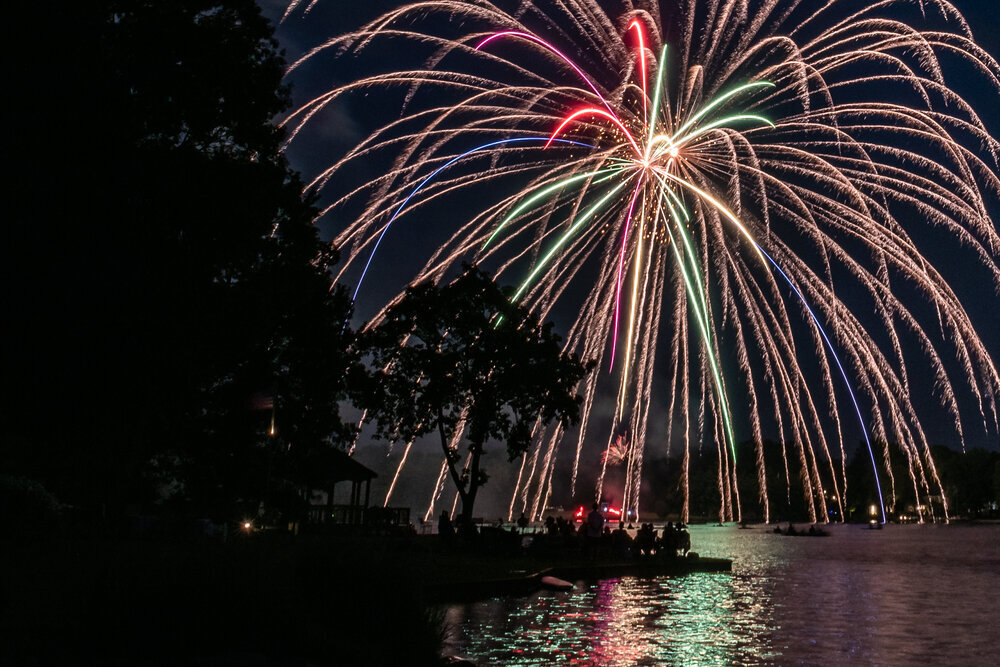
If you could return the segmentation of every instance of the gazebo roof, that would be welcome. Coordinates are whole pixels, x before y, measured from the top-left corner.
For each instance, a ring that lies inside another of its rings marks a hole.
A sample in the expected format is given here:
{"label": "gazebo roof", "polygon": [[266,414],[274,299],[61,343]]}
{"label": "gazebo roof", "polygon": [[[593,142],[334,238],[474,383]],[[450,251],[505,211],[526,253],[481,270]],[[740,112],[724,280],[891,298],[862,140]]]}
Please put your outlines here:
{"label": "gazebo roof", "polygon": [[326,470],[321,474],[333,483],[344,481],[360,482],[370,480],[377,477],[376,473],[345,453],[338,450],[332,450],[329,462],[324,466]]}

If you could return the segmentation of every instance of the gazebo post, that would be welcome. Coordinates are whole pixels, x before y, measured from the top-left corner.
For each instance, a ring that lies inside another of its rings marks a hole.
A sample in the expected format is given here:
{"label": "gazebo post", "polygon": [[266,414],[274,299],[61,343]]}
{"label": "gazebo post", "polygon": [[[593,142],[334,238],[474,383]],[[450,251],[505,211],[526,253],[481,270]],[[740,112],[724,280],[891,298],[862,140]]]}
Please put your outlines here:
{"label": "gazebo post", "polygon": [[332,511],[334,500],[336,482],[332,482],[327,491],[327,506],[326,511],[322,517],[320,523],[325,524],[332,519]]}

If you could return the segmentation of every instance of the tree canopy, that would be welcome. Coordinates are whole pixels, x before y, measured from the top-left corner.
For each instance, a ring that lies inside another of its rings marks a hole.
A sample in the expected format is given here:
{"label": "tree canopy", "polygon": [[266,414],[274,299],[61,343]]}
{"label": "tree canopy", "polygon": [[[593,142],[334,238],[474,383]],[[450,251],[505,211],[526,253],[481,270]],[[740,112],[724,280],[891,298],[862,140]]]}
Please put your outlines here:
{"label": "tree canopy", "polygon": [[[467,267],[465,273],[447,285],[426,283],[410,287],[403,296],[365,336],[362,348],[369,355],[374,374],[365,407],[379,437],[407,441],[436,432],[453,480],[463,501],[462,518],[470,521],[478,489],[489,479],[481,460],[487,440],[504,441],[510,461],[522,455],[529,447],[534,427],[557,420],[565,426],[578,420],[581,399],[574,390],[588,368],[575,355],[563,353],[550,324],[541,324],[529,311],[511,302],[507,293],[475,267]],[[468,444],[468,458],[463,457],[458,447],[463,436]]]}
{"label": "tree canopy", "polygon": [[[313,202],[279,150],[283,132],[270,121],[290,104],[282,80],[285,65],[269,25],[252,0],[105,2],[51,8],[17,8],[19,26],[46,26],[31,68],[17,71],[15,80],[32,104],[13,136],[13,153],[24,162],[15,177],[6,267],[20,288],[10,291],[4,335],[4,465],[44,481],[66,501],[115,506],[142,501],[149,462],[162,455],[189,467],[188,491],[207,501],[224,497],[261,498],[264,477],[293,479],[306,468],[310,450],[334,445],[349,435],[336,410],[352,363],[349,298],[330,287],[329,269],[337,254],[316,235]],[[273,402],[278,435],[267,439],[268,413],[254,394]]]}

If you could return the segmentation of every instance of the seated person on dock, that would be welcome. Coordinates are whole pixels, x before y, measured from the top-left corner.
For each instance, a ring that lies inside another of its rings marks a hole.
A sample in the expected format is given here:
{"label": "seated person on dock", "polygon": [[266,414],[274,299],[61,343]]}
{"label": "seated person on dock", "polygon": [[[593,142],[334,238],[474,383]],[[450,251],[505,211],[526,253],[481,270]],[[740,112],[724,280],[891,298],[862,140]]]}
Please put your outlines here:
{"label": "seated person on dock", "polygon": [[657,535],[651,523],[642,524],[636,535],[636,545],[641,556],[651,555],[656,551]]}
{"label": "seated person on dock", "polygon": [[626,530],[624,521],[618,523],[618,528],[612,532],[611,539],[612,549],[616,555],[627,556],[631,554],[633,546],[633,540]]}
{"label": "seated person on dock", "polygon": [[661,539],[661,552],[668,556],[673,557],[677,555],[678,543],[677,531],[676,531],[672,522],[668,522],[663,531],[663,535]]}
{"label": "seated person on dock", "polygon": [[686,528],[683,524],[678,524],[677,541],[678,539],[678,548],[681,556],[686,556],[689,551],[690,551],[691,547],[690,535]]}

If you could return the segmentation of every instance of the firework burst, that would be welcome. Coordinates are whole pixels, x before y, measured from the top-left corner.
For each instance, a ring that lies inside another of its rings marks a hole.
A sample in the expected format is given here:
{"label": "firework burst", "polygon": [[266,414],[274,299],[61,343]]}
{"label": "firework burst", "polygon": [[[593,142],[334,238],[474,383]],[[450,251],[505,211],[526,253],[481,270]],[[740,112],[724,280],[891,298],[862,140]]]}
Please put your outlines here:
{"label": "firework burst", "polygon": [[604,452],[602,456],[602,463],[607,466],[617,466],[627,461],[629,454],[629,444],[626,436],[622,435],[617,438]]}
{"label": "firework burst", "polygon": [[[400,111],[315,175],[309,185],[324,195],[324,215],[353,211],[334,239],[345,255],[341,277],[362,284],[381,265],[377,251],[398,225],[420,225],[429,235],[447,226],[442,242],[412,268],[412,281],[440,279],[469,259],[518,284],[516,298],[545,317],[567,301],[580,313],[567,333],[567,347],[609,369],[585,379],[582,425],[571,441],[560,429],[536,433],[536,445],[523,462],[511,504],[536,516],[547,504],[558,459],[570,462],[574,490],[582,462],[592,455],[601,469],[594,492],[598,498],[616,432],[629,431],[624,509],[639,510],[643,453],[680,446],[686,471],[693,448],[718,448],[719,520],[739,520],[743,509],[736,478],[737,434],[754,442],[762,512],[770,514],[763,446],[765,429],[787,444],[784,473],[800,477],[813,522],[828,517],[827,497],[845,516],[847,432],[860,431],[891,499],[904,495],[890,468],[888,442],[897,442],[907,457],[910,498],[943,495],[921,416],[924,368],[933,376],[933,392],[961,440],[967,432],[997,433],[1000,376],[964,305],[927,253],[926,227],[942,230],[1000,290],[1000,237],[988,211],[1000,193],[998,144],[975,111],[946,81],[944,61],[959,61],[993,91],[1000,90],[1000,66],[974,42],[962,16],[946,0],[805,3],[789,0],[459,2],[430,0],[401,7],[349,34],[332,38],[292,64],[293,73],[328,52],[356,58],[389,49],[412,55],[412,66],[364,76],[309,99],[284,121],[293,142],[343,98],[380,93]],[[386,165],[377,177],[351,187],[344,175],[362,163]],[[433,228],[420,214],[451,201],[465,204]],[[596,417],[598,396],[616,394],[611,423]],[[604,448],[586,447],[596,428],[607,432]],[[649,441],[654,418],[664,441]],[[285,17],[303,8],[293,1]]]}

